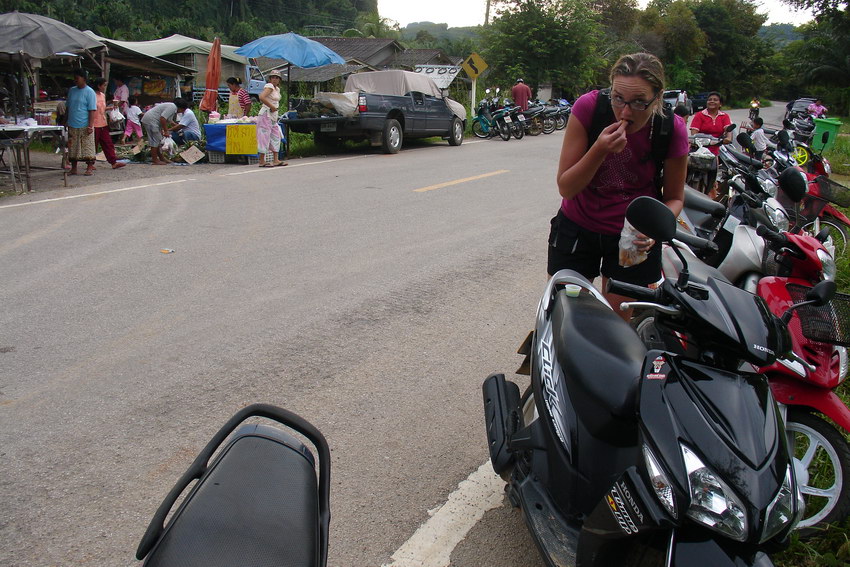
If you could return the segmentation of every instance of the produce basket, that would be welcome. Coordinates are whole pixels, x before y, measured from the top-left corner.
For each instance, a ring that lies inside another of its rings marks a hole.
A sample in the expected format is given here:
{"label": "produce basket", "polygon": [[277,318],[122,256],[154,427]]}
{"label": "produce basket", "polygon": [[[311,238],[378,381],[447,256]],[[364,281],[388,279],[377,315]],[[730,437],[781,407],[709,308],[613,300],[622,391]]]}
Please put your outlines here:
{"label": "produce basket", "polygon": [[[801,307],[796,310],[801,326],[803,335],[809,340],[823,342],[847,347],[850,346],[850,295],[837,293],[831,301],[823,306],[818,307],[810,305]],[[786,287],[794,303],[805,301],[806,294],[811,288],[795,284],[788,284]]]}
{"label": "produce basket", "polygon": [[689,153],[688,164],[688,168],[703,171],[711,171],[717,169],[717,158],[713,155],[703,155],[696,152]]}
{"label": "produce basket", "polygon": [[207,156],[210,164],[225,164],[225,153],[216,151],[207,151]]}

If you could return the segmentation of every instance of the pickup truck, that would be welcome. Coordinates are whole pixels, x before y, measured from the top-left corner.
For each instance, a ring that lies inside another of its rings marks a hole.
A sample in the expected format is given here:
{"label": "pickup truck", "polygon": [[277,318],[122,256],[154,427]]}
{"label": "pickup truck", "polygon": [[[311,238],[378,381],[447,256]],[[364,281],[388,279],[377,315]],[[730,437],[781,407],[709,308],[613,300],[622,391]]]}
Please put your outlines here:
{"label": "pickup truck", "polygon": [[[462,105],[443,96],[442,92],[430,78],[416,73],[398,70],[355,73],[347,79],[343,93],[330,93],[323,99],[332,101],[332,107],[325,112],[308,112],[311,101],[300,99],[292,99],[292,110],[280,121],[292,131],[302,133],[312,133],[318,143],[333,144],[346,139],[362,140],[367,139],[375,146],[380,145],[386,153],[394,154],[401,150],[404,138],[421,138],[441,136],[453,146],[461,145],[464,136],[466,112]],[[322,93],[314,100],[323,100]]]}

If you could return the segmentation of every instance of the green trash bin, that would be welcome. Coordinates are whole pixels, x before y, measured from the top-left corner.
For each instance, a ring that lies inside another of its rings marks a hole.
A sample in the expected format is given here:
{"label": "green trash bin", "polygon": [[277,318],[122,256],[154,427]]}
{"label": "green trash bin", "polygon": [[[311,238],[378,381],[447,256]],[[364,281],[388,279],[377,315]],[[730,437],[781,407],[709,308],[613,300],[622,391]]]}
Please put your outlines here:
{"label": "green trash bin", "polygon": [[[840,120],[829,118],[814,118],[815,126],[811,146],[815,151],[824,152],[832,148],[839,132],[842,124]],[[824,133],[828,133],[825,144],[824,141]]]}

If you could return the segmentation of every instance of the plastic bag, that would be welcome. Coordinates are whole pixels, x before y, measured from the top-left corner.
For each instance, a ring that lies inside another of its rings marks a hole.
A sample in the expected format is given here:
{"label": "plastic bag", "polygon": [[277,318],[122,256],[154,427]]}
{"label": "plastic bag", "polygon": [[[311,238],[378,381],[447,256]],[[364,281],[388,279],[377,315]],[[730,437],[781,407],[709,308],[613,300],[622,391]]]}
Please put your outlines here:
{"label": "plastic bag", "polygon": [[177,145],[171,137],[165,137],[162,141],[160,148],[163,155],[170,157],[174,155],[177,151]]}
{"label": "plastic bag", "polygon": [[108,117],[111,122],[119,122],[125,119],[124,115],[117,109],[112,109],[107,113]]}
{"label": "plastic bag", "polygon": [[642,263],[648,256],[648,251],[639,251],[634,243],[635,238],[640,234],[626,219],[619,242],[619,265],[623,267],[630,267]]}

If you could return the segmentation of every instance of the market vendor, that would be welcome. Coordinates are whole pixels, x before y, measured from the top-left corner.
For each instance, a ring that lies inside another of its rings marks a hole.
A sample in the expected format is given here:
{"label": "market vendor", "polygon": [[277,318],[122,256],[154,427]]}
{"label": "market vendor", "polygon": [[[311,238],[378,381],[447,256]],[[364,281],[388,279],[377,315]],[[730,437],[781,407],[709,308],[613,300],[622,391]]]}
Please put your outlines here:
{"label": "market vendor", "polygon": [[78,68],[74,70],[74,86],[69,89],[66,105],[67,109],[67,118],[69,158],[71,165],[69,174],[74,175],[78,174],[77,166],[79,161],[84,161],[87,166],[84,175],[92,175],[94,171],[95,159],[95,147],[94,124],[97,111],[97,100],[94,90],[86,84],[88,76],[85,69]]}
{"label": "market vendor", "polygon": [[[182,115],[178,114],[178,123],[170,127],[171,137],[179,146],[188,141],[195,141],[200,140],[200,126],[198,120],[193,111],[187,104],[186,108],[182,109]],[[185,99],[179,99],[185,102]],[[180,104],[177,108],[180,109]]]}
{"label": "market vendor", "polygon": [[170,137],[169,121],[173,121],[179,109],[184,110],[188,107],[188,103],[182,98],[175,98],[173,102],[166,102],[158,104],[146,112],[143,117],[141,122],[144,130],[148,138],[148,143],[151,149],[152,165],[166,165],[171,162],[161,154],[160,147],[164,137]]}
{"label": "market vendor", "polygon": [[115,76],[114,80],[116,87],[112,97],[114,106],[124,115],[126,115],[129,105],[129,89],[125,82],[125,78],[122,76]]}
{"label": "market vendor", "polygon": [[249,93],[241,86],[241,80],[236,77],[229,77],[226,82],[230,91],[227,114],[233,118],[239,118],[250,115],[252,103]]}

